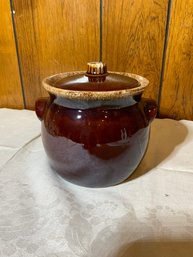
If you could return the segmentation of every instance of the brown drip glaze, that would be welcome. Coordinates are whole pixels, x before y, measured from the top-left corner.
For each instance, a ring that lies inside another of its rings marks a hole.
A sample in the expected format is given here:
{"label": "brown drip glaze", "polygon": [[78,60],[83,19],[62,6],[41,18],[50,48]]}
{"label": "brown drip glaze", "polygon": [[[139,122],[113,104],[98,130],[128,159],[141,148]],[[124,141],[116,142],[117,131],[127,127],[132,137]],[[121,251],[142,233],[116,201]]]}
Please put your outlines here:
{"label": "brown drip glaze", "polygon": [[119,74],[113,74],[97,75],[93,75],[81,74],[83,75],[79,75],[69,76],[64,78],[58,81],[54,84],[54,87],[62,89],[72,90],[79,91],[90,91],[94,92],[99,91],[97,92],[106,91],[113,91],[129,89],[134,88],[139,86],[139,82],[135,79],[130,77],[123,76]]}
{"label": "brown drip glaze", "polygon": [[77,72],[58,74],[43,80],[43,85],[50,95],[50,99],[39,99],[36,103],[36,113],[38,117],[42,122],[42,138],[44,147],[51,165],[55,171],[67,180],[78,185],[92,187],[103,187],[115,185],[123,181],[136,169],[143,157],[148,143],[149,135],[149,125],[156,115],[157,109],[156,103],[152,100],[142,99],[141,96],[144,89],[148,83],[146,79],[137,75],[126,73],[107,73],[106,68],[103,64],[99,63],[95,66],[92,62],[89,68],[89,73]]}

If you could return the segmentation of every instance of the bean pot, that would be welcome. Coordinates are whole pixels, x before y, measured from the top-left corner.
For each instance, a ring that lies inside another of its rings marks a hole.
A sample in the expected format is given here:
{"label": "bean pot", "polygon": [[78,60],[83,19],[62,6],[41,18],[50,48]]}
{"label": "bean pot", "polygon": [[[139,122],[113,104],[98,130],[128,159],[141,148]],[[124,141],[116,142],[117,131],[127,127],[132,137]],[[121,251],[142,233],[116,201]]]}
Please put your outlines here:
{"label": "bean pot", "polygon": [[36,101],[35,111],[41,122],[42,141],[50,164],[53,169],[65,179],[71,182],[82,186],[93,187],[105,187],[114,185],[126,180],[131,173],[135,170],[141,161],[145,153],[148,143],[151,122],[155,118],[157,111],[156,103],[152,100],[142,98],[142,93],[148,84],[148,80],[139,75],[121,72],[107,72],[106,66],[101,62],[89,62],[87,72],[82,71],[61,73],[48,77],[43,80],[43,86],[49,94],[49,98],[41,98]]}

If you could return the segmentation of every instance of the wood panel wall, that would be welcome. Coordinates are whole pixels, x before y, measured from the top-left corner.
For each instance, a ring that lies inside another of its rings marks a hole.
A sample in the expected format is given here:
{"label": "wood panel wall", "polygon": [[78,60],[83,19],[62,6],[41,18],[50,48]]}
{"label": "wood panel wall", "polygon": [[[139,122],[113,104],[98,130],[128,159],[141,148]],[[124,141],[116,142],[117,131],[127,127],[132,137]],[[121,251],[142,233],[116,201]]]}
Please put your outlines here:
{"label": "wood panel wall", "polygon": [[99,8],[100,6],[97,0],[54,0],[43,1],[39,0],[13,0],[13,5],[15,12],[15,20],[18,44],[19,56],[21,64],[21,70],[23,79],[23,83],[27,108],[33,109],[35,101],[39,96],[46,95],[41,86],[41,82],[44,77],[52,74],[67,71],[85,69],[88,60],[99,59]]}
{"label": "wood panel wall", "polygon": [[159,91],[163,51],[164,47],[165,31],[167,15],[168,0],[158,0],[154,1],[150,0],[136,0],[138,1],[130,0],[104,0],[103,22],[104,26],[103,33],[103,54],[104,60],[108,65],[110,70],[126,71],[142,75],[150,81],[150,84],[144,94],[147,97],[151,97],[157,100]]}
{"label": "wood panel wall", "polygon": [[[45,1],[37,0],[12,0],[12,9],[15,13],[13,22],[11,16],[9,0],[0,0],[0,23],[5,25],[0,27],[0,107],[23,108],[33,109],[35,101],[38,97],[47,95],[41,86],[41,81],[44,77],[55,73],[73,70],[85,70],[87,61],[97,61],[102,55],[102,60],[107,63],[109,70],[134,72],[149,78],[150,84],[143,96],[156,99],[159,104],[160,117],[168,117],[176,119],[193,119],[193,101],[192,97],[193,89],[193,0],[137,0],[81,0],[49,0]],[[20,62],[20,74],[18,64]],[[15,42],[17,42],[17,52]]]}
{"label": "wood panel wall", "polygon": [[23,103],[23,99],[21,86],[19,72],[17,57],[16,52],[12,22],[11,11],[9,1],[0,0],[0,107],[20,108],[24,107]]}
{"label": "wood panel wall", "polygon": [[168,40],[168,44],[166,52],[166,60],[165,64],[163,86],[161,94],[161,100],[160,111],[161,117],[171,117],[175,119],[188,119],[193,120],[193,0],[173,0],[172,5]]}

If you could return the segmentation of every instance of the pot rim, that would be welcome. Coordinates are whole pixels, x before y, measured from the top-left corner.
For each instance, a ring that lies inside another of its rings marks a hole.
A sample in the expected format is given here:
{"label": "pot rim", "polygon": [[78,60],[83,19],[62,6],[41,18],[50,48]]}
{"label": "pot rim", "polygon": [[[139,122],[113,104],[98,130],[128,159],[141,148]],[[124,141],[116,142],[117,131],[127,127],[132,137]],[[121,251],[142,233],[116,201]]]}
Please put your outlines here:
{"label": "pot rim", "polygon": [[64,78],[70,76],[77,75],[81,75],[85,74],[85,71],[72,71],[74,72],[70,72],[60,73],[47,77],[43,79],[42,84],[45,90],[50,93],[61,97],[73,100],[108,100],[119,99],[121,98],[139,94],[143,92],[146,87],[148,86],[149,82],[147,79],[139,75],[131,73],[125,72],[118,72],[108,71],[108,73],[113,74],[117,74],[130,77],[135,79],[139,82],[139,86],[133,88],[120,90],[108,91],[83,91],[64,89],[58,88],[54,86],[55,83]]}

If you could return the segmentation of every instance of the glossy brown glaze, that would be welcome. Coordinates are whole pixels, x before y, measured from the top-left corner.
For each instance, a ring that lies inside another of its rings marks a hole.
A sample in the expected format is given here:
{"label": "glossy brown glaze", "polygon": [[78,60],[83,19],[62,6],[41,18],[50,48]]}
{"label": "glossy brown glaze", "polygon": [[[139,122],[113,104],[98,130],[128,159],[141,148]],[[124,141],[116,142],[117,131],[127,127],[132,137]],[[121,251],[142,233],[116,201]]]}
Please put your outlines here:
{"label": "glossy brown glaze", "polygon": [[42,122],[42,136],[43,144],[51,165],[55,171],[67,180],[78,185],[92,187],[104,187],[114,185],[123,181],[136,169],[143,157],[148,143],[149,135],[149,125],[156,115],[157,109],[155,101],[140,99],[145,88],[148,84],[148,80],[140,76],[135,74],[115,72],[107,72],[106,65],[100,62],[89,62],[87,72],[77,72],[61,73],[45,78],[42,83],[44,87],[50,94],[50,99],[39,99],[36,103],[36,114]]}
{"label": "glossy brown glaze", "polygon": [[42,121],[42,137],[44,146],[52,167],[62,176],[69,181],[82,186],[97,187],[101,187],[110,186],[124,181],[136,168],[140,162],[145,152],[147,146],[149,134],[149,124],[156,114],[156,105],[154,101],[146,100],[140,100],[140,96],[130,97],[131,106],[104,106],[87,109],[78,109],[67,108],[58,103],[58,98],[52,95],[45,105],[41,102],[46,102],[46,100],[39,99],[40,103],[36,106],[45,107],[44,114],[40,113]]}
{"label": "glossy brown glaze", "polygon": [[63,89],[67,89],[79,91],[99,91],[97,92],[104,91],[111,91],[122,90],[132,88],[139,86],[139,84],[137,80],[133,78],[125,76],[118,74],[111,74],[111,73],[104,75],[97,76],[95,75],[89,75],[85,74],[80,74],[66,77],[58,81],[54,84],[55,87]]}

